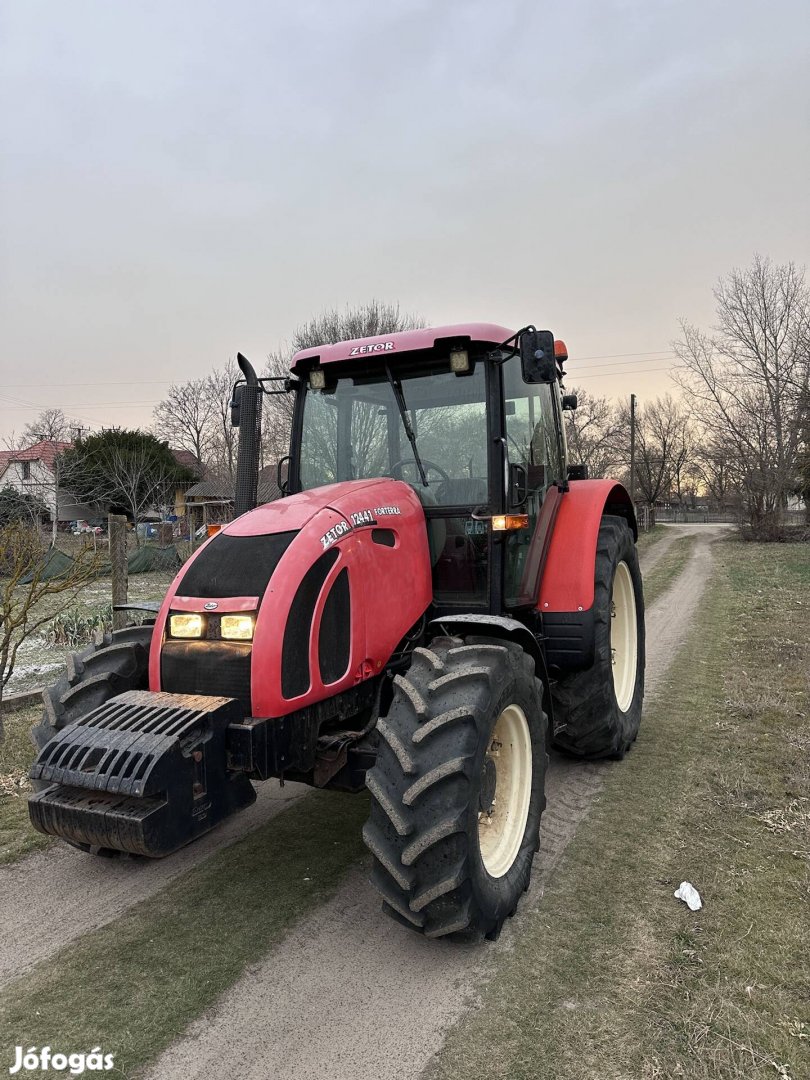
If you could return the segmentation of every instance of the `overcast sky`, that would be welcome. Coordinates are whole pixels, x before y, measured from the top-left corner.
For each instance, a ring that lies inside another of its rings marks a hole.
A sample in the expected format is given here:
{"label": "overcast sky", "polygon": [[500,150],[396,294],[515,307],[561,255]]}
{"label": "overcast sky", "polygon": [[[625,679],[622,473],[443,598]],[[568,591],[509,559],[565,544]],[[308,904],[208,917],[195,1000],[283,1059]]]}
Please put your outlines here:
{"label": "overcast sky", "polygon": [[258,363],[304,320],[326,306],[393,299],[435,324],[472,320],[547,327],[569,342],[572,380],[598,393],[652,396],[665,390],[678,317],[710,325],[714,279],[759,251],[778,261],[810,262],[809,183],[810,11],[807,0],[612,0],[551,3],[492,0],[302,0],[290,5],[256,0],[0,0],[0,435],[22,427],[41,407],[57,405],[86,424],[145,424],[170,383],[205,373],[240,349]]}

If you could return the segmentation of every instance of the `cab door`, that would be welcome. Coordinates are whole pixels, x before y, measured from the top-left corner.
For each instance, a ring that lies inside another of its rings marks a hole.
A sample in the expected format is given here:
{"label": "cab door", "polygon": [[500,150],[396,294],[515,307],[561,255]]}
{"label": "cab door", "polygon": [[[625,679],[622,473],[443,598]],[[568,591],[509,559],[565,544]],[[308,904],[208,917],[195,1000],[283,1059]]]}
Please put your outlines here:
{"label": "cab door", "polygon": [[528,515],[528,527],[506,532],[504,566],[504,603],[508,609],[536,604],[539,572],[548,546],[559,501],[567,484],[567,469],[562,414],[557,383],[529,383],[524,380],[520,356],[514,356],[503,364],[505,444],[509,464],[510,486],[506,501],[514,506],[516,488],[525,485],[526,496],[525,503],[513,511]]}

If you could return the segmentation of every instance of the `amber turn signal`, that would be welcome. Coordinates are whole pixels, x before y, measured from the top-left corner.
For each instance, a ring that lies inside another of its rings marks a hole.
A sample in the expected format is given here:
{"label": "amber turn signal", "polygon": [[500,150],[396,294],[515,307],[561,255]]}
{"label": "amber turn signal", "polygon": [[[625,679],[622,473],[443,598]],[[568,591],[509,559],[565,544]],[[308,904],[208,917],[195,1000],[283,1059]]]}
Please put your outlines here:
{"label": "amber turn signal", "polygon": [[508,515],[494,515],[491,520],[491,524],[493,531],[506,531],[522,529],[529,527],[529,517],[525,514],[512,514]]}

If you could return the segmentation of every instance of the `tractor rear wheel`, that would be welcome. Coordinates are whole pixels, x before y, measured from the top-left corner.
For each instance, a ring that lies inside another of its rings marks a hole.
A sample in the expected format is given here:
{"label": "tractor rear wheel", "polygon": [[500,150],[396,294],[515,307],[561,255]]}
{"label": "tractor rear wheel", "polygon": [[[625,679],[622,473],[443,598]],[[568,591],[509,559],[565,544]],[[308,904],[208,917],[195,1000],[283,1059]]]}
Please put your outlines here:
{"label": "tractor rear wheel", "polygon": [[494,642],[463,643],[445,637],[414,651],[412,665],[406,675],[395,677],[393,699],[387,715],[378,721],[379,745],[376,765],[366,774],[372,809],[363,836],[375,859],[371,880],[383,897],[385,912],[427,937],[449,937],[469,941],[497,937],[506,918],[513,915],[522,894],[528,889],[533,858],[539,843],[539,822],[545,804],[546,726],[541,685],[535,678],[533,660],[518,647]]}
{"label": "tractor rear wheel", "polygon": [[644,601],[637,552],[630,528],[623,518],[607,515],[602,520],[597,543],[594,604],[595,640],[595,658],[591,669],[562,676],[551,686],[555,717],[553,745],[565,753],[584,758],[621,758],[634,742],[639,729],[644,688],[645,644]]}
{"label": "tractor rear wheel", "polygon": [[31,729],[31,735],[35,746],[40,750],[61,729],[72,724],[117,694],[130,690],[148,690],[148,659],[152,633],[155,626],[151,623],[128,627],[105,634],[101,642],[68,657],[66,673],[54,684],[43,692],[45,707],[41,721]]}

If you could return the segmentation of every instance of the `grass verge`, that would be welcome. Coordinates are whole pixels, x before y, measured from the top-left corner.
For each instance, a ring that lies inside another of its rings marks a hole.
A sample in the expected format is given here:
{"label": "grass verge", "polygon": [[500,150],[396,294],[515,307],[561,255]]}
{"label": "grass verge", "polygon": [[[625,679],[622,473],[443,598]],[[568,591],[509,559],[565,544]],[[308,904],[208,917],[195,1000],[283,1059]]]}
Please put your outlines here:
{"label": "grass verge", "polygon": [[27,775],[35,754],[29,733],[32,726],[41,717],[42,705],[35,705],[3,714],[4,739],[0,744],[0,865],[13,861],[27,852],[49,846],[52,840],[34,830],[29,821],[27,805],[27,797],[31,790]]}
{"label": "grass verge", "polygon": [[301,801],[206,862],[108,926],[87,935],[6,988],[0,998],[0,1061],[14,1062],[13,1046],[48,1046],[67,1052],[83,1052],[99,1045],[115,1056],[116,1075],[128,1076],[168,1045],[254,962],[262,957],[293,923],[330,897],[349,865],[362,854],[361,828],[368,811],[366,798],[321,791]]}
{"label": "grass verge", "polygon": [[637,540],[637,547],[640,554],[647,550],[665,536],[667,531],[666,527],[662,525],[655,525],[645,531],[640,531]]}
{"label": "grass verge", "polygon": [[692,554],[696,541],[696,536],[692,535],[676,539],[649,572],[643,576],[645,606],[650,606],[669,588],[684,569]]}
{"label": "grass verge", "polygon": [[[810,562],[806,546],[716,545],[716,575],[701,606],[700,622],[671,669],[666,688],[648,711],[634,753],[610,771],[602,798],[575,838],[536,911],[519,915],[522,925],[513,950],[494,959],[480,1007],[453,1030],[432,1070],[433,1080],[466,1080],[473,1075],[514,1080],[651,1080],[655,1078],[804,1078],[810,1076],[810,736],[807,725]],[[681,880],[689,880],[701,891],[705,907],[694,915],[671,895]]]}

